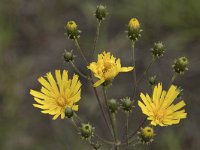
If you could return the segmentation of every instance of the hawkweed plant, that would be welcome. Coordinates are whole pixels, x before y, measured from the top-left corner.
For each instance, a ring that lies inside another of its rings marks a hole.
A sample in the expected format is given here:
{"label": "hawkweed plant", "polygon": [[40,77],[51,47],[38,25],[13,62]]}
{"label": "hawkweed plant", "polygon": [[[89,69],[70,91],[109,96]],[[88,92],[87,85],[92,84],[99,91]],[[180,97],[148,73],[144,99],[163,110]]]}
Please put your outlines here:
{"label": "hawkweed plant", "polygon": [[[94,15],[97,19],[96,32],[94,39],[93,51],[91,51],[92,59],[87,59],[78,41],[81,36],[81,32],[78,27],[79,27],[75,21],[68,21],[65,27],[68,38],[73,42],[76,49],[79,53],[84,62],[85,68],[89,70],[89,74],[83,74],[75,64],[76,58],[73,53],[73,50],[64,50],[64,60],[72,66],[76,74],[71,77],[68,76],[68,70],[55,70],[54,75],[50,72],[43,77],[39,77],[38,80],[41,85],[41,91],[30,90],[30,94],[34,97],[34,107],[41,109],[41,113],[51,115],[53,120],[60,118],[63,119],[67,119],[72,122],[76,130],[75,130],[81,137],[81,139],[89,143],[93,149],[105,149],[104,145],[109,145],[112,150],[135,149],[138,144],[148,144],[153,142],[155,134],[154,129],[158,126],[162,127],[177,124],[188,116],[184,108],[186,104],[181,95],[182,91],[181,87],[173,84],[178,75],[183,75],[188,69],[188,59],[184,57],[177,58],[172,66],[173,74],[168,85],[162,84],[162,81],[158,81],[156,75],[152,76],[148,76],[148,72],[151,68],[153,64],[165,54],[166,48],[162,42],[155,42],[153,46],[150,50],[152,60],[140,77],[136,77],[136,70],[139,69],[135,64],[135,46],[142,34],[142,30],[141,25],[137,18],[133,18],[128,21],[126,32],[130,44],[131,58],[130,56],[131,65],[127,67],[123,66],[119,58],[116,58],[108,49],[99,54],[96,48],[100,32],[100,28],[107,15],[106,7],[102,5],[98,5]],[[78,103],[81,99],[81,88],[83,88],[79,76],[81,76],[89,82],[93,89],[99,107],[107,128],[110,134],[110,137],[102,137],[95,131],[95,127],[87,120],[83,121],[78,114],[78,108],[81,107]],[[114,99],[109,99],[107,95],[107,91],[115,81],[114,79],[119,75],[123,76],[123,73],[133,73],[133,80],[131,82],[133,86],[131,97],[123,96],[120,100]],[[144,118],[136,129],[130,128],[130,122],[132,114],[134,115],[134,108],[137,104],[141,109],[140,113],[144,116]],[[148,79],[147,83],[152,91],[150,94],[144,91],[137,93],[137,89],[144,78]],[[124,113],[124,128],[122,129],[125,136],[121,137],[120,134],[119,129],[117,128],[119,121],[117,117],[120,113]],[[102,87],[103,94],[102,98],[96,89]],[[135,99],[136,96],[140,96],[139,100]]]}

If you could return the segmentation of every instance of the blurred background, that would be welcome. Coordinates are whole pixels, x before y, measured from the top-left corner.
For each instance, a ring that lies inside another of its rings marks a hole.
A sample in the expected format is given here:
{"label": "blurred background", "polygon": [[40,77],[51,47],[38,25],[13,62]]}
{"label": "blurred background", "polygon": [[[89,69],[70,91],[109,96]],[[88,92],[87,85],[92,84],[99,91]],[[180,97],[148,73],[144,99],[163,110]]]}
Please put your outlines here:
{"label": "blurred background", "polygon": [[[0,150],[42,150],[46,149],[51,150],[57,149],[62,150],[86,150],[91,148],[86,142],[81,141],[70,121],[57,119],[56,121],[52,121],[50,116],[41,114],[40,111],[32,106],[33,98],[29,93],[30,89],[40,90],[40,85],[37,81],[38,77],[44,75],[49,71],[54,72],[55,69],[69,69],[72,76],[74,71],[69,64],[65,63],[62,56],[65,49],[69,50],[73,49],[78,57],[74,62],[84,73],[88,73],[73,44],[65,35],[65,23],[69,20],[75,20],[82,31],[80,42],[86,56],[89,56],[92,50],[96,26],[96,20],[93,14],[98,4],[102,4],[106,5],[109,13],[100,30],[100,35],[97,47],[98,51],[109,50],[117,57],[121,57],[123,67],[131,65],[130,58],[130,42],[126,36],[125,30],[130,18],[137,17],[141,23],[143,29],[142,36],[136,44],[136,61],[137,75],[140,76],[151,60],[150,48],[152,47],[154,42],[163,41],[167,48],[165,56],[155,63],[149,73],[149,75],[157,74],[159,81],[163,82],[166,89],[172,76],[173,72],[171,67],[175,58],[182,56],[186,56],[190,59],[189,70],[183,76],[179,76],[175,83],[182,86],[184,93],[183,97],[187,104],[186,109],[188,113],[188,118],[180,122],[180,124],[168,127],[156,128],[156,134],[155,141],[148,146],[140,146],[136,149],[147,150],[196,150],[200,149],[200,130],[199,126],[200,120],[200,101],[198,95],[200,91],[200,67],[198,67],[200,63],[200,13],[199,8],[200,4],[199,0],[111,0],[104,0],[100,1],[90,0],[36,0],[1,0],[0,3],[0,110]],[[88,82],[81,78],[83,84],[82,93],[82,100],[78,103],[80,104],[78,113],[85,122],[90,122],[96,126],[96,131],[102,136],[107,136],[108,131],[102,117],[91,87]],[[132,80],[132,76],[130,72],[125,74],[121,74],[115,79],[112,87],[108,92],[108,97],[120,99],[121,97],[131,96]],[[130,120],[131,132],[135,129],[143,118],[141,111],[136,104],[135,110]],[[138,90],[149,91],[146,81],[144,80]],[[124,116],[119,114],[120,125],[122,124]],[[102,89],[98,89],[100,93]]]}

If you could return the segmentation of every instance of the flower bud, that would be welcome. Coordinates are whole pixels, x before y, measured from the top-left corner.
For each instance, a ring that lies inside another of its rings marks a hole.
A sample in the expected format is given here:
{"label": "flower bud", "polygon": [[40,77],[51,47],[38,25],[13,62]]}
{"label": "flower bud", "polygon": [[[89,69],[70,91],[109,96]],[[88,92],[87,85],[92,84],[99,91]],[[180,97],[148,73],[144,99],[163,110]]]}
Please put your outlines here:
{"label": "flower bud", "polygon": [[128,27],[131,31],[138,30],[140,28],[140,24],[138,20],[136,18],[132,18],[129,22]]}
{"label": "flower bud", "polygon": [[127,97],[122,99],[121,100],[121,109],[125,111],[126,112],[130,112],[134,107],[134,102],[129,99],[131,98]]}
{"label": "flower bud", "polygon": [[187,58],[185,57],[181,57],[177,59],[176,59],[173,66],[174,71],[179,74],[184,74],[185,71],[188,70],[187,65],[188,67],[188,63],[189,63]]}
{"label": "flower bud", "polygon": [[135,41],[137,41],[140,36],[141,38],[141,34],[142,30],[140,29],[140,25],[139,21],[135,18],[133,18],[129,21],[128,25],[128,29],[127,33],[128,31],[128,36],[130,40]]}
{"label": "flower bud", "polygon": [[116,99],[110,99],[108,102],[108,106],[111,113],[115,113],[116,112],[118,108],[118,104]]}
{"label": "flower bud", "polygon": [[73,54],[73,50],[69,51],[65,50],[64,54],[63,55],[65,61],[68,62],[73,61],[75,56]]}
{"label": "flower bud", "polygon": [[153,140],[154,135],[155,137],[154,131],[152,127],[146,126],[145,128],[141,128],[139,132],[138,133],[138,137],[141,143],[146,144],[148,144],[152,142]]}
{"label": "flower bud", "polygon": [[68,107],[68,109],[67,107],[65,111],[65,115],[68,119],[69,118],[73,117],[74,112],[73,112],[72,108]]}
{"label": "flower bud", "polygon": [[152,55],[156,58],[159,58],[164,55],[165,51],[165,47],[162,42],[156,42],[158,43],[154,43],[154,47],[152,49],[151,47],[151,51]]}
{"label": "flower bud", "polygon": [[95,10],[95,15],[98,21],[101,21],[105,19],[107,13],[106,12],[106,7],[102,5],[98,5],[96,11]]}
{"label": "flower bud", "polygon": [[75,21],[68,21],[66,25],[67,34],[70,39],[76,39],[80,37],[80,35],[81,31],[77,29],[79,28],[78,27]]}
{"label": "flower bud", "polygon": [[156,83],[156,76],[152,76],[148,78],[148,83],[152,86],[154,86]]}
{"label": "flower bud", "polygon": [[88,123],[89,124],[82,124],[80,128],[80,130],[82,138],[86,140],[89,139],[93,136],[94,132],[94,128]]}

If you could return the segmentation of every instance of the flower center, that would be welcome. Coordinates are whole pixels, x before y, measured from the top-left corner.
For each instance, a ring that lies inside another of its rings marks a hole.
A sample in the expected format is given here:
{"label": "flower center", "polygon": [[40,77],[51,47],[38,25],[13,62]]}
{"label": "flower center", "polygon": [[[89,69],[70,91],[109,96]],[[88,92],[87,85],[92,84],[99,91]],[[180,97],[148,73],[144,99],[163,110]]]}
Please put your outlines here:
{"label": "flower center", "polygon": [[160,122],[163,120],[165,113],[164,111],[157,111],[155,114],[155,119],[159,121]]}
{"label": "flower center", "polygon": [[64,99],[61,95],[60,97],[58,97],[56,101],[59,106],[64,107],[65,107],[66,103],[65,98]]}
{"label": "flower center", "polygon": [[113,65],[111,63],[107,62],[105,62],[104,65],[104,70],[103,68],[102,72],[105,73],[110,69],[111,69]]}

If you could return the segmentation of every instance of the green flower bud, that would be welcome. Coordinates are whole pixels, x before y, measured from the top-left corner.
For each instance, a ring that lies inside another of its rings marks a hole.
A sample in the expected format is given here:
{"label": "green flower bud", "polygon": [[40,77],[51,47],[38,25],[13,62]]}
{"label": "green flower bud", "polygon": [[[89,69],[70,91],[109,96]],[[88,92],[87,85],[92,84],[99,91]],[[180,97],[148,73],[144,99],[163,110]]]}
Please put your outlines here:
{"label": "green flower bud", "polygon": [[187,58],[185,57],[181,57],[177,59],[176,59],[173,66],[174,71],[179,74],[184,74],[185,71],[188,70],[187,65],[188,67],[188,63],[189,63]]}
{"label": "green flower bud", "polygon": [[63,55],[65,61],[68,62],[73,61],[75,57],[73,54],[73,50],[69,51],[65,50],[64,54]]}
{"label": "green flower bud", "polygon": [[127,29],[128,37],[128,38],[133,41],[137,41],[140,36],[141,38],[141,34],[142,30],[141,30],[139,21],[135,18],[133,18],[129,21],[128,26],[128,31]]}
{"label": "green flower bud", "polygon": [[162,42],[156,42],[158,43],[154,43],[154,47],[152,49],[151,47],[151,51],[152,55],[156,58],[159,58],[164,55],[165,51],[165,47]]}
{"label": "green flower bud", "polygon": [[118,108],[118,104],[116,99],[110,99],[108,102],[108,106],[111,113],[115,113],[116,112]]}
{"label": "green flower bud", "polygon": [[107,14],[106,11],[106,7],[102,5],[98,5],[96,11],[95,10],[95,15],[98,20],[99,21],[100,21],[104,20]]}
{"label": "green flower bud", "polygon": [[155,136],[154,131],[152,127],[146,126],[145,128],[141,128],[139,132],[137,133],[138,135],[138,139],[139,139],[141,143],[145,144],[149,144],[149,143],[153,142],[153,137]]}
{"label": "green flower bud", "polygon": [[93,136],[94,132],[94,128],[88,123],[89,124],[82,124],[80,128],[81,135],[83,139],[87,140],[91,138]]}
{"label": "green flower bud", "polygon": [[68,119],[69,118],[73,117],[74,112],[73,112],[72,108],[68,107],[68,109],[67,107],[65,111],[65,115]]}
{"label": "green flower bud", "polygon": [[131,98],[127,97],[122,99],[121,98],[121,102],[120,106],[121,104],[121,109],[125,111],[126,112],[130,112],[134,107],[134,102],[129,99]]}
{"label": "green flower bud", "polygon": [[148,83],[153,86],[156,84],[156,76],[152,76],[148,78]]}
{"label": "green flower bud", "polygon": [[79,28],[78,27],[75,21],[68,21],[66,25],[67,34],[70,39],[76,39],[80,37],[80,35],[81,31],[77,29]]}

